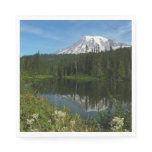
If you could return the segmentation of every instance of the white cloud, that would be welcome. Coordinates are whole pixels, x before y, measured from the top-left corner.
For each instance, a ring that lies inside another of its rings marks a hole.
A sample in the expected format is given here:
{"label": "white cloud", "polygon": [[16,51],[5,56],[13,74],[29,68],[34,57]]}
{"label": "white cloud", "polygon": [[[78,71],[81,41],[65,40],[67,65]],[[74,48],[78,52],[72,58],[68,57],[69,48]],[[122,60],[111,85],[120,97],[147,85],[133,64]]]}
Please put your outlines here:
{"label": "white cloud", "polygon": [[105,33],[106,36],[112,39],[116,40],[121,41],[122,39],[125,35],[125,34],[129,34],[127,33],[131,32],[132,27],[131,29],[132,26],[130,21],[129,23],[125,25],[120,27],[116,30],[111,31],[107,33]]}
{"label": "white cloud", "polygon": [[21,28],[21,32],[26,32],[38,35],[40,35],[44,32],[39,28],[35,28],[26,24],[22,24]]}
{"label": "white cloud", "polygon": [[118,36],[122,36],[124,34],[129,32],[130,30],[131,32],[131,23],[129,22],[128,24],[120,27],[117,31]]}
{"label": "white cloud", "polygon": [[48,38],[56,40],[61,40],[59,38],[52,35],[50,34],[52,33],[46,33],[43,29],[31,26],[26,24],[22,24],[21,26],[21,30],[20,28],[21,32],[25,32],[33,34],[38,35],[45,38]]}

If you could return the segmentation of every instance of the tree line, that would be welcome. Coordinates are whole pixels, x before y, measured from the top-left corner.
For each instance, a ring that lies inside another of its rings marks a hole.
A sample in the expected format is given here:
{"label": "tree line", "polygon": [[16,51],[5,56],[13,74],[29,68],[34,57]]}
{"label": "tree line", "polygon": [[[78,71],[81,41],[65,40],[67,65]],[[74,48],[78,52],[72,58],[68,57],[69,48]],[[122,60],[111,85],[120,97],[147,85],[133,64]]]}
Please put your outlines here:
{"label": "tree line", "polygon": [[51,54],[40,54],[39,52],[33,55],[21,57],[20,61],[20,69],[22,74],[47,74],[52,75],[56,78],[63,78],[64,76],[75,75],[83,74],[103,79],[112,80],[131,80],[131,47],[129,48],[120,48],[116,50],[110,49],[109,51],[101,52],[97,48],[93,50],[91,51],[93,52],[87,52],[88,48],[86,45],[86,53],[80,54],[74,55],[76,54],[63,54],[59,55]]}

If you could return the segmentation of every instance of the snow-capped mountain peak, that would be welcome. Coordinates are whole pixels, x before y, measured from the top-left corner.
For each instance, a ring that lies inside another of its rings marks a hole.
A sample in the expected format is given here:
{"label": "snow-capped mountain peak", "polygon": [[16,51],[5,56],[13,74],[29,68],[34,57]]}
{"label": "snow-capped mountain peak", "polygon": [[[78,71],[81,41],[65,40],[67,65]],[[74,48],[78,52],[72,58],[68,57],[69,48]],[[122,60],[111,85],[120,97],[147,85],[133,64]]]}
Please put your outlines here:
{"label": "snow-capped mountain peak", "polygon": [[91,52],[97,50],[100,52],[103,51],[110,50],[110,48],[111,46],[113,50],[117,49],[121,47],[123,48],[124,47],[130,47],[130,45],[114,41],[115,40],[108,39],[104,37],[100,36],[85,36],[77,42],[71,46],[67,48],[57,51],[55,54],[77,54]]}
{"label": "snow-capped mountain peak", "polygon": [[85,39],[87,41],[93,40],[93,38],[96,42],[100,40],[104,42],[108,41],[108,39],[101,36],[84,36],[83,39]]}

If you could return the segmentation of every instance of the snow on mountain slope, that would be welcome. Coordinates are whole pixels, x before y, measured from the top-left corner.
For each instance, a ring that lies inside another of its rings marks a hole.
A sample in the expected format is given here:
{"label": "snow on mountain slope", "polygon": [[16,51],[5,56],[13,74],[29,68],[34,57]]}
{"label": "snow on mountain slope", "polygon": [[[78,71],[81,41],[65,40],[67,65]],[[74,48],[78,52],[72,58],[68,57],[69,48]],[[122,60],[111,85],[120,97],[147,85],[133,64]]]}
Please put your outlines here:
{"label": "snow on mountain slope", "polygon": [[[114,41],[114,40],[109,39],[99,36],[86,36],[84,37],[77,42],[71,46],[67,48],[57,51],[55,54],[77,54],[89,52],[96,50],[94,49],[101,51],[111,50],[110,49],[111,46],[114,50],[121,47],[123,48],[124,47],[130,47],[130,45]],[[86,52],[86,46],[88,47]]]}

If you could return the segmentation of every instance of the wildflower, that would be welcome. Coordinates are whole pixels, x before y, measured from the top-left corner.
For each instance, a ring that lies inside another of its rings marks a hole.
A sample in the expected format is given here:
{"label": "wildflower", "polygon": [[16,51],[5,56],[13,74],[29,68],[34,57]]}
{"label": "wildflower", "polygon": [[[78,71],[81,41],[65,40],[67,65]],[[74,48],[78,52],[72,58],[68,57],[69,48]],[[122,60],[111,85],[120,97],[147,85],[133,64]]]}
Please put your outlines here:
{"label": "wildflower", "polygon": [[55,126],[56,129],[60,129],[60,127],[58,123],[56,123]]}
{"label": "wildflower", "polygon": [[88,131],[91,131],[91,128],[88,128]]}
{"label": "wildflower", "polygon": [[49,109],[46,111],[50,112],[51,110],[51,108],[47,108]]}
{"label": "wildflower", "polygon": [[97,127],[100,128],[100,124],[98,123],[97,122]]}
{"label": "wildflower", "polygon": [[55,119],[57,123],[60,121],[57,117],[56,119]]}
{"label": "wildflower", "polygon": [[112,131],[116,131],[121,130],[124,124],[124,118],[114,117],[110,123],[110,124]]}
{"label": "wildflower", "polygon": [[29,92],[28,95],[29,100],[31,100],[32,96],[31,92],[30,94]]}
{"label": "wildflower", "polygon": [[65,119],[63,118],[61,118],[60,121],[64,123]]}
{"label": "wildflower", "polygon": [[38,119],[38,115],[39,114],[35,113],[31,116],[35,119]]}
{"label": "wildflower", "polygon": [[56,129],[54,125],[52,125],[51,128],[52,132],[55,132],[55,128]]}
{"label": "wildflower", "polygon": [[58,113],[59,117],[63,117],[63,119],[66,115],[66,112],[59,111]]}
{"label": "wildflower", "polygon": [[86,125],[85,130],[85,132],[88,132],[88,128],[89,130],[88,125]]}
{"label": "wildflower", "polygon": [[43,103],[46,103],[46,98],[44,98],[43,101]]}
{"label": "wildflower", "polygon": [[56,109],[55,114],[57,117],[64,118],[66,116],[66,112],[58,111]]}
{"label": "wildflower", "polygon": [[129,130],[125,129],[124,128],[124,132],[129,132]]}
{"label": "wildflower", "polygon": [[28,88],[28,84],[24,84],[25,88]]}
{"label": "wildflower", "polygon": [[70,112],[70,107],[68,105],[66,108],[67,113],[68,112]]}
{"label": "wildflower", "polygon": [[70,122],[72,126],[72,128],[75,124],[75,120],[71,120]]}
{"label": "wildflower", "polygon": [[32,119],[27,119],[27,124],[30,125],[34,122],[34,121],[33,117]]}
{"label": "wildflower", "polygon": [[58,111],[56,109],[54,113],[56,116],[58,113]]}
{"label": "wildflower", "polygon": [[31,132],[38,132],[40,130],[36,129],[31,129]]}
{"label": "wildflower", "polygon": [[47,121],[49,122],[50,123],[51,123],[51,119]]}
{"label": "wildflower", "polygon": [[72,126],[70,126],[70,130],[72,133],[73,129],[72,131]]}
{"label": "wildflower", "polygon": [[61,130],[64,131],[68,128],[64,126]]}

